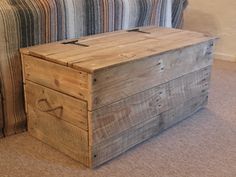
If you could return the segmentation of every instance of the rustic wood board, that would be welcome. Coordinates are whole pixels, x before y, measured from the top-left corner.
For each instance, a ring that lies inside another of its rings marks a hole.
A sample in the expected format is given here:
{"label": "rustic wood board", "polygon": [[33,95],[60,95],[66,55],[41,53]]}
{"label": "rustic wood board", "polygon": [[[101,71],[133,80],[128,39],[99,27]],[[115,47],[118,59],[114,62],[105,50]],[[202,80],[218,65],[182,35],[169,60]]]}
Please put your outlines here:
{"label": "rustic wood board", "polygon": [[[56,62],[62,62],[67,63],[68,66],[81,69],[89,72],[93,72],[92,68],[89,69],[87,66],[93,65],[94,68],[96,62],[94,59],[102,60],[114,54],[119,53],[124,53],[128,51],[121,51],[123,47],[123,49],[132,50],[131,48],[135,49],[136,44],[142,45],[141,44],[145,46],[146,44],[152,42],[150,41],[155,41],[155,45],[157,45],[158,39],[162,39],[162,36],[167,36],[176,35],[183,31],[167,30],[160,30],[154,29],[152,30],[146,30],[145,33],[123,32],[118,35],[113,36],[109,37],[110,36],[105,36],[96,40],[92,40],[89,42],[82,42],[90,47],[80,47],[79,49],[66,52],[53,54],[46,56],[46,59]],[[86,67],[80,68],[79,64],[83,62],[88,62]],[[127,57],[121,56],[125,60],[127,60]],[[134,60],[134,57],[129,59]]]}
{"label": "rustic wood board", "polygon": [[4,117],[3,114],[3,110],[2,97],[0,92],[0,138],[3,137],[3,128],[4,126],[3,121]]}
{"label": "rustic wood board", "polygon": [[[127,30],[122,30],[118,31],[98,34],[89,36],[82,37],[78,39],[73,39],[41,45],[28,48],[21,49],[21,53],[28,55],[30,55],[44,59],[67,66],[68,65],[68,61],[72,61],[75,60],[72,56],[77,56],[81,54],[86,53],[93,51],[93,52],[110,47],[114,47],[115,45],[122,44],[129,42],[139,41],[145,37],[146,38],[142,33],[128,33]],[[157,28],[155,27],[145,27],[144,26],[143,31],[149,32],[153,32],[157,30]],[[174,30],[169,30],[168,32],[165,30],[159,30],[159,35],[170,33],[174,33],[176,31]],[[88,44],[89,48],[85,48],[84,46],[69,44],[73,41],[77,41],[82,44],[87,46]],[[128,37],[126,41],[124,43],[122,35],[126,35]],[[68,44],[64,44],[62,43],[68,43]],[[136,36],[135,40],[134,36]],[[69,58],[72,57],[72,59]]]}
{"label": "rustic wood board", "polygon": [[[159,55],[164,52],[178,49],[215,39],[214,37],[210,37],[205,35],[201,33],[179,30],[173,29],[159,28],[153,27],[146,27],[142,28],[139,28],[139,31],[127,32],[129,31],[121,31],[113,33],[109,33],[105,35],[95,35],[88,38],[80,39],[73,40],[79,42],[76,44],[62,44],[67,41],[62,41],[55,43],[37,46],[22,50],[22,54],[23,53],[29,54],[53,62],[63,65],[78,68],[85,71],[91,72],[108,67],[115,65],[119,61],[112,59],[118,55],[121,58],[118,60],[123,63],[141,59],[141,58],[150,56],[151,55]],[[139,52],[140,46],[142,50],[150,51],[148,52]],[[104,60],[107,62],[100,62]]]}
{"label": "rustic wood board", "polygon": [[[113,34],[114,33],[108,33],[107,35],[90,37],[91,38],[85,39],[78,39],[78,42],[83,45],[79,46],[80,45],[67,44],[66,46],[62,44],[63,42],[58,43],[53,45],[53,47],[48,50],[46,46],[42,46],[38,47],[34,50],[30,49],[29,54],[35,56],[43,58],[47,60],[65,65],[69,65],[70,61],[72,63],[77,60],[78,56],[82,56],[83,54],[87,54],[93,52],[97,52],[103,49],[106,49],[114,47],[118,45],[123,45],[128,43],[132,43],[145,40],[149,38],[147,36],[142,34],[143,33],[129,33],[125,31],[120,31]],[[161,30],[159,35],[168,33],[172,33],[169,31]],[[151,28],[146,32],[151,32]],[[71,40],[67,42],[74,41],[72,40]],[[89,48],[87,47],[86,46],[89,46]],[[67,49],[70,48],[70,50]]]}
{"label": "rustic wood board", "polygon": [[28,130],[30,134],[45,143],[64,153],[69,156],[78,161],[88,166],[89,165],[88,136],[88,132],[73,125],[65,121],[59,119],[46,113],[40,111],[36,109],[34,105],[28,104]]}
{"label": "rustic wood board", "polygon": [[179,50],[166,53],[159,56],[149,57],[144,60],[141,60],[121,65],[118,67],[114,67],[96,72],[92,75],[90,75],[92,82],[89,84],[91,88],[91,100],[88,100],[88,109],[91,111],[99,108],[103,106],[122,99],[132,95],[174,79],[189,73],[211,65],[213,60],[212,59],[212,44],[213,43],[209,42],[204,43],[189,47]]}
{"label": "rustic wood board", "polygon": [[27,98],[26,103],[34,106],[40,110],[56,117],[74,125],[85,130],[88,130],[87,111],[87,104],[85,101],[79,100],[74,98],[47,88],[29,81],[27,81],[25,87],[25,93]]}
{"label": "rustic wood board", "polygon": [[208,97],[207,94],[203,94],[203,95],[195,97],[176,107],[160,114],[160,115],[139,124],[125,131],[120,134],[105,141],[95,146],[90,146],[91,162],[91,167],[96,167],[110,160],[119,155],[138,144],[150,138],[168,128],[185,119],[196,112],[200,109],[204,107],[207,102]]}
{"label": "rustic wood board", "polygon": [[86,100],[88,99],[88,74],[84,72],[75,70],[70,68],[66,67],[34,57],[26,55],[25,54],[23,58],[24,68],[24,74],[25,80],[29,80],[42,85],[49,88],[68,94],[81,99]]}
{"label": "rustic wood board", "polygon": [[130,128],[140,123],[141,122],[149,120],[163,112],[175,107],[177,105],[181,104],[190,99],[197,96],[208,92],[210,77],[211,67],[207,67],[192,73],[190,73],[176,79],[146,90],[142,92],[126,98],[119,101],[103,107],[97,110],[90,112],[89,121],[91,125],[90,128],[90,140],[89,144],[94,146],[95,145]]}
{"label": "rustic wood board", "polygon": [[69,62],[69,66],[92,73],[97,71],[102,70],[122,64],[135,61],[140,60],[144,58],[153,56],[160,55],[167,52],[173,51],[191,46],[194,44],[208,42],[210,41],[202,41],[202,39],[200,38],[190,40],[187,36],[186,38],[186,34],[181,35],[175,35],[179,38],[174,39],[170,38],[172,40],[163,39],[163,40],[152,38],[144,40],[139,41],[128,45],[122,45],[111,48],[100,50],[93,54],[89,53],[84,54],[76,56],[77,59],[75,61]]}

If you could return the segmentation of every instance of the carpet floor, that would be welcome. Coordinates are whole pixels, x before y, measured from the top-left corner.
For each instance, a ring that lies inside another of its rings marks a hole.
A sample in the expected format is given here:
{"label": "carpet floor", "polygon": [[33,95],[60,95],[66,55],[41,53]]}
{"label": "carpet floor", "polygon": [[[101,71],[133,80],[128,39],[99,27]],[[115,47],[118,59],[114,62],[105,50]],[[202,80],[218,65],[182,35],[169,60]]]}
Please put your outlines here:
{"label": "carpet floor", "polygon": [[132,149],[115,159],[94,170],[87,169],[78,163],[28,135],[28,133],[24,133],[5,138],[0,140],[0,177],[236,177],[236,63],[229,63],[221,61],[215,61],[213,69],[212,79],[208,106],[186,120],[149,140]]}

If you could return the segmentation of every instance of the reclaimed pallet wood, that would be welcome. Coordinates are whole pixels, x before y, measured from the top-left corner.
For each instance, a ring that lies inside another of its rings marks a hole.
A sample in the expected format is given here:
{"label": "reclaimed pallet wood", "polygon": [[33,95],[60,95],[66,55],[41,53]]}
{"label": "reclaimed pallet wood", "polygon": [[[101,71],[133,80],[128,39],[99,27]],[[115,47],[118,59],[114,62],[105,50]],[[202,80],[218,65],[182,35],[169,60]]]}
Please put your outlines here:
{"label": "reclaimed pallet wood", "polygon": [[88,89],[88,74],[82,71],[79,71],[56,64],[47,61],[41,60],[38,58],[26,55],[25,55],[23,60],[25,68],[25,80],[29,80],[47,87],[52,88],[56,90],[76,97],[85,100],[87,100],[89,96]]}
{"label": "reclaimed pallet wood", "polygon": [[[152,56],[148,57],[144,60],[139,60],[135,62],[126,63],[118,67],[113,67],[105,70],[97,71],[91,76],[93,80],[91,88],[92,89],[91,98],[89,105],[89,110],[96,109],[105,105],[113,102],[127,97],[133,94],[138,93],[155,86],[177,78],[186,74],[190,72],[196,71],[200,69],[208,66],[212,64],[212,57],[206,52],[210,49],[207,49],[211,43],[202,43],[196,46],[188,47],[182,49],[173,51],[163,54],[156,56]],[[116,61],[117,57],[113,59]]]}
{"label": "reclaimed pallet wood", "polygon": [[[72,68],[66,68],[60,65],[31,56],[24,55],[25,75],[25,79],[33,81],[37,83],[81,99],[88,101],[88,110],[96,109],[105,105],[150,88],[181,76],[187,73],[195,71],[201,68],[206,67],[212,64],[212,42],[202,43],[195,46],[173,51],[152,57],[148,57],[144,60],[138,60],[135,62],[128,62],[118,67],[114,67],[96,72],[92,74],[80,70],[76,70]],[[134,71],[130,73],[130,68]],[[114,57],[114,61],[118,60]],[[177,68],[175,64],[179,64]],[[148,55],[149,51],[145,54]]]}
{"label": "reclaimed pallet wood", "polygon": [[187,101],[177,106],[158,115],[146,121],[134,126],[127,130],[122,132],[122,133],[110,138],[103,142],[97,145],[90,147],[91,162],[90,167],[96,167],[108,161],[121,154],[129,149],[161,132],[166,129],[185,119],[193,114],[205,106],[207,102],[208,96],[205,94],[202,95],[198,96]]}
{"label": "reclaimed pallet wood", "polygon": [[207,67],[192,73],[187,74],[174,80],[168,82],[157,86],[126,98],[119,101],[103,107],[99,109],[89,112],[91,120],[89,120],[92,125],[92,134],[90,138],[90,145],[95,145],[113,136],[122,132],[139,123],[150,119],[172,108],[173,108],[177,105],[181,104],[190,99],[197,96],[208,92],[209,86],[211,67]]}
{"label": "reclaimed pallet wood", "polygon": [[26,95],[30,99],[26,100],[28,101],[28,105],[32,105],[32,106],[37,108],[38,109],[42,112],[44,112],[56,117],[61,120],[63,120],[80,128],[86,130],[88,130],[87,114],[88,114],[87,109],[87,103],[84,101],[73,98],[64,94],[59,93],[55,91],[34,83],[32,82],[28,82],[25,86]]}
{"label": "reclaimed pallet wood", "polygon": [[2,97],[0,92],[0,138],[3,137],[3,129],[4,125],[3,122],[4,117],[3,116],[3,110]]}
{"label": "reclaimed pallet wood", "polygon": [[30,134],[45,143],[50,145],[60,151],[88,166],[89,165],[88,150],[88,132],[80,128],[58,118],[52,115],[42,111],[38,110],[35,105],[28,104],[28,130]]}
{"label": "reclaimed pallet wood", "polygon": [[213,48],[215,44],[215,38],[199,33],[181,30],[150,27],[144,27],[135,29],[119,31],[111,33],[96,35],[79,39],[69,40],[27,48],[21,50],[25,96],[25,109],[27,113],[28,128],[31,135],[66,154],[85,165],[92,168],[96,167],[117,156],[123,152],[181,121],[204,106],[207,102],[213,56]]}

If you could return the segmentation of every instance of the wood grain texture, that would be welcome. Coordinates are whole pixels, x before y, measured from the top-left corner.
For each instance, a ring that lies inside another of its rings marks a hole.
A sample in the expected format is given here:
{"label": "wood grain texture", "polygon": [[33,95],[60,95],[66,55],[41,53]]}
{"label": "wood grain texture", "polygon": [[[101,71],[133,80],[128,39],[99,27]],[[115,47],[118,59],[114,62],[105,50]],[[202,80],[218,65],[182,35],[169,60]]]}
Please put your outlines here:
{"label": "wood grain texture", "polygon": [[96,167],[149,138],[166,129],[189,116],[204,106],[207,102],[213,53],[215,38],[194,32],[172,29],[164,29],[152,27],[148,27],[128,31],[124,31],[92,36],[76,40],[62,41],[50,44],[38,46],[22,50],[23,59],[22,64],[24,68],[23,73],[25,91],[26,107],[29,123],[28,127],[31,134],[35,137],[52,146],[89,167]]}
{"label": "wood grain texture", "polygon": [[110,48],[102,50],[96,51],[96,53],[89,52],[84,55],[79,55],[77,61],[69,62],[69,67],[71,64],[73,68],[84,70],[88,72],[93,73],[97,71],[102,70],[119,65],[140,60],[144,58],[149,57],[160,55],[164,53],[177,50],[191,46],[195,44],[207,42],[199,38],[195,38],[191,39],[186,33],[181,34],[178,33],[174,35],[177,37],[175,39],[172,34],[171,37],[162,39],[157,39],[151,36],[144,40],[137,41],[133,43],[129,44],[120,45]]}
{"label": "wood grain texture", "polygon": [[[122,45],[135,42],[140,41],[147,39],[147,36],[142,34],[143,33],[130,33],[125,30],[121,30],[123,31],[119,31],[103,34],[101,34],[84,37],[77,39],[62,41],[55,43],[47,44],[34,47],[33,47],[29,49],[22,49],[22,52],[33,56],[39,57],[46,60],[60,64],[65,65],[69,65],[69,62],[77,61],[78,57],[92,52],[96,52],[102,49],[105,49],[117,46],[118,45]],[[147,32],[151,32],[156,30],[156,27],[145,27],[143,30]],[[176,32],[174,30],[172,31],[160,30],[160,34],[159,35],[166,33]],[[82,44],[82,45],[69,44],[72,41],[77,41],[77,43]],[[90,47],[85,47],[83,45],[86,45]]]}
{"label": "wood grain texture", "polygon": [[[94,72],[98,70],[114,66],[115,65],[142,59],[142,58],[155,55],[159,55],[167,51],[176,50],[215,39],[216,38],[207,36],[201,33],[179,30],[166,28],[146,27],[140,27],[138,31],[129,32],[124,30],[113,33],[109,33],[101,35],[96,35],[86,38],[70,40],[71,41],[62,41],[55,43],[38,46],[22,50],[21,52],[63,65],[68,66],[89,72]],[[68,43],[72,41],[75,41],[74,44]]]}
{"label": "wood grain texture", "polygon": [[25,87],[25,92],[27,99],[27,104],[29,104],[40,110],[67,122],[85,130],[88,130],[87,115],[87,104],[85,101],[79,100],[74,98],[47,88],[29,81],[27,81]]}
{"label": "wood grain texture", "polygon": [[3,110],[2,97],[1,92],[0,94],[0,138],[3,137],[3,132],[4,122],[3,124],[4,117]]}
{"label": "wood grain texture", "polygon": [[138,144],[150,138],[168,128],[185,119],[203,107],[207,102],[208,97],[207,94],[203,94],[203,95],[193,98],[167,111],[162,113],[159,115],[137,125],[127,130],[116,136],[110,138],[98,145],[90,147],[92,162],[91,167],[96,167],[119,155]]}
{"label": "wood grain texture", "polygon": [[177,105],[181,104],[190,99],[197,96],[208,92],[209,84],[210,77],[211,67],[207,67],[192,73],[188,74],[181,77],[163,84],[126,98],[119,101],[103,107],[97,110],[90,112],[89,121],[91,125],[90,145],[95,145],[132,127],[142,122],[149,120],[163,112],[175,107]]}
{"label": "wood grain texture", "polygon": [[[98,51],[98,50],[115,47],[117,45],[129,43],[133,43],[142,39],[147,39],[147,35],[151,33],[156,36],[168,35],[170,33],[175,33],[181,30],[175,29],[171,29],[167,30],[163,28],[158,28],[154,26],[150,26],[148,27],[142,27],[141,30],[147,33],[128,32],[127,30],[122,30],[110,32],[103,33],[94,35],[86,36],[76,39],[71,39],[42,45],[30,47],[31,48],[25,48],[21,49],[21,53],[34,56],[64,65],[68,65],[68,61],[72,61],[77,59],[75,58],[80,56],[79,55]],[[68,44],[73,41],[78,41],[78,43],[84,44],[89,46],[89,48],[85,48],[78,45]]]}
{"label": "wood grain texture", "polygon": [[[157,40],[163,36],[169,36],[175,34],[181,33],[181,30],[163,30],[155,28],[151,28],[149,29],[143,29],[141,33],[139,32],[131,32],[123,31],[118,35],[113,36],[109,37],[110,36],[105,36],[101,38],[89,41],[83,42],[90,47],[85,48],[85,47],[78,50],[74,50],[69,53],[69,52],[63,54],[59,53],[60,54],[52,55],[48,56],[48,59],[56,59],[60,58],[62,60],[67,62],[69,67],[78,68],[90,72],[95,72],[93,71],[100,68],[93,68],[99,65],[97,64],[101,65],[101,61],[107,60],[105,61],[104,66],[99,67],[101,68],[105,67],[106,63],[110,65],[112,61],[116,63],[119,60],[113,60],[113,59],[117,54],[123,59],[122,62],[126,62],[130,59],[131,61],[139,58],[128,58],[124,55],[119,54],[124,54],[131,50],[135,51],[135,47],[137,47],[137,43],[140,46],[144,46],[154,40],[155,44],[153,45],[157,45]],[[139,55],[138,51],[136,54]],[[109,60],[111,62],[106,62]]]}
{"label": "wood grain texture", "polygon": [[50,62],[34,57],[26,55],[24,55],[23,60],[24,65],[25,69],[24,68],[25,74],[25,79],[26,79],[53,89],[73,96],[81,99],[86,100],[88,99],[88,74],[84,72],[71,69],[71,68],[66,67]]}
{"label": "wood grain texture", "polygon": [[73,125],[48,114],[40,111],[36,109],[35,105],[28,104],[28,130],[30,134],[45,143],[53,147],[69,156],[74,159],[88,166],[89,161],[88,157],[88,132],[77,127]]}
{"label": "wood grain texture", "polygon": [[92,80],[91,102],[88,103],[90,111],[97,109],[103,106],[122,99],[132,95],[174,79],[189,73],[211,65],[212,63],[212,42],[207,42],[175,51],[168,52],[164,54],[157,56],[152,57],[148,57],[142,60],[117,66],[112,68],[106,69],[96,72],[91,76]]}

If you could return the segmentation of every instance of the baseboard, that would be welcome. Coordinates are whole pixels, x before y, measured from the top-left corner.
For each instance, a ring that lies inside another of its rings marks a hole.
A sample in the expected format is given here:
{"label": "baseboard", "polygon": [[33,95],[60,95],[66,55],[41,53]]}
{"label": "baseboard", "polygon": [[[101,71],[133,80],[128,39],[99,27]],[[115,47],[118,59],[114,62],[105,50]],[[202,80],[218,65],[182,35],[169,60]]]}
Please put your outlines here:
{"label": "baseboard", "polygon": [[214,58],[218,60],[222,60],[232,62],[236,62],[236,56],[223,53],[215,53],[214,56]]}

